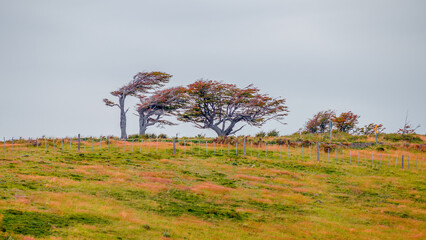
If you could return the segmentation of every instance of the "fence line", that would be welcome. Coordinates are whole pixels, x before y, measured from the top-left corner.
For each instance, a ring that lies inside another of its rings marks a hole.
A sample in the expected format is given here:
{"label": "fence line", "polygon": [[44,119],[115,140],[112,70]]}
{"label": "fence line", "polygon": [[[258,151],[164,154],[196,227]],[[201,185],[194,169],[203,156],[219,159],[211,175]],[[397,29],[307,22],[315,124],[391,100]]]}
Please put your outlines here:
{"label": "fence line", "polygon": [[[115,152],[135,152],[135,143],[139,148],[139,153],[151,153],[151,137],[147,141],[143,139],[122,140],[110,137],[90,138],[42,138],[44,145],[38,138],[34,139],[28,138],[28,141],[20,136],[19,141],[12,138],[9,140],[3,138],[3,150],[5,157],[10,153],[39,152],[39,147],[44,147],[44,154],[51,150],[55,153],[65,153],[64,144],[69,143],[69,147],[68,152],[90,153],[95,151],[95,145],[99,147],[99,151],[113,152],[114,151],[111,147],[115,140],[116,147]],[[345,154],[345,150],[335,148],[334,164],[352,164],[376,168],[389,167],[400,169],[405,169],[424,170],[424,153],[417,154],[409,153],[399,155],[399,152],[392,154],[368,150],[357,150],[353,149],[349,150],[349,154]],[[179,154],[193,154],[198,151],[198,155],[202,156],[202,148],[205,148],[205,156],[219,156],[232,157],[239,156],[248,157],[246,149],[248,144],[246,139],[242,142],[243,146],[238,147],[238,141],[231,145],[228,140],[228,149],[227,154],[223,152],[223,142],[220,142],[220,152],[216,151],[216,140],[206,140],[202,147],[201,139],[192,139],[184,138],[181,140],[175,138],[171,139],[164,139],[154,138],[155,153]],[[276,159],[306,161],[313,161],[331,163],[330,154],[330,148],[325,146],[321,148],[319,143],[316,144],[316,159],[312,159],[311,150],[311,146],[308,146],[309,152],[308,156],[304,154],[304,145],[300,146],[294,145],[294,150],[289,143],[285,144],[280,144],[280,150],[276,152],[276,144],[264,142],[257,142],[250,141],[250,157],[253,157],[253,152],[257,152],[257,158],[268,159]],[[159,149],[160,141],[164,141],[164,152]],[[359,153],[364,153],[364,164]],[[91,145],[91,151],[87,151],[87,145]],[[130,141],[131,148],[127,150],[127,145]],[[198,149],[192,145],[198,142]],[[367,153],[371,155],[371,159],[367,159]],[[285,156],[285,148],[287,148],[287,156]],[[61,149],[59,146],[58,141],[61,143]],[[235,151],[231,152],[231,146]],[[29,147],[25,150],[25,145]],[[84,150],[80,146],[84,145]],[[387,163],[382,165],[382,161]],[[187,141],[190,143],[188,146]]]}

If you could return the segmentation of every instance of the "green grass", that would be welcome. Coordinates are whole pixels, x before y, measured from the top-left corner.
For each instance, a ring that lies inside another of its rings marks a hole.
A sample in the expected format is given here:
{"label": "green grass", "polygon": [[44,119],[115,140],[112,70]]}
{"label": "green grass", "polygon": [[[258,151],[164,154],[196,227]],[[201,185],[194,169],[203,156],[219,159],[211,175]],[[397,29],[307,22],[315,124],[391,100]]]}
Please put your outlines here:
{"label": "green grass", "polygon": [[[254,152],[253,157],[237,155],[231,148],[231,156],[222,156],[216,148],[216,155],[205,156],[205,148],[200,157],[194,144],[194,155],[172,155],[170,150],[165,151],[160,147],[158,154],[154,144],[149,152],[116,152],[105,149],[80,153],[56,150],[23,152],[0,152],[0,239],[116,239],[372,239],[424,239],[426,235],[426,180],[420,162],[417,168],[412,165],[404,170],[376,162],[372,167],[370,158],[364,166],[363,154],[359,165],[353,158],[350,165],[348,155],[342,163],[340,152],[337,160],[333,151],[328,162],[327,154],[321,156],[321,162],[310,160],[306,148],[302,159],[301,152],[291,152],[288,160],[286,150],[281,154],[269,152],[267,158]],[[388,155],[393,149],[387,149],[379,150]]]}

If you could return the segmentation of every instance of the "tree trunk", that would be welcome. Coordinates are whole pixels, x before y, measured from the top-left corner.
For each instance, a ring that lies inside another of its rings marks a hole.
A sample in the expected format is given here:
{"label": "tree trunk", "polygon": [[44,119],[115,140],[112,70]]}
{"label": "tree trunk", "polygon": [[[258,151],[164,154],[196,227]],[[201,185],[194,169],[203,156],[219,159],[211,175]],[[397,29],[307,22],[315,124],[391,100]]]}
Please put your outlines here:
{"label": "tree trunk", "polygon": [[144,135],[146,133],[147,127],[143,118],[143,117],[140,116],[139,119],[139,135]]}
{"label": "tree trunk", "polygon": [[223,132],[221,129],[214,125],[213,124],[210,128],[216,132],[219,138],[220,137],[225,137],[227,136],[224,130]]}
{"label": "tree trunk", "polygon": [[121,135],[121,139],[127,139],[126,126],[126,113],[124,104],[125,98],[126,97],[119,97],[119,101],[120,115],[120,123]]}

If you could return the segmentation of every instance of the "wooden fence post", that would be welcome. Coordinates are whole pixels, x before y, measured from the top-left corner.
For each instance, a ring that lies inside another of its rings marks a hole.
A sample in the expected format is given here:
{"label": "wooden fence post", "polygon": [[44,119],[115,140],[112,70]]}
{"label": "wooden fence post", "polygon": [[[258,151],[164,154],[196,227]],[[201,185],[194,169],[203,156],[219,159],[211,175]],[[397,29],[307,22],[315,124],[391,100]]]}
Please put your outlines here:
{"label": "wooden fence post", "polygon": [[246,156],[246,137],[244,137],[243,142],[243,156]]}
{"label": "wooden fence post", "polygon": [[403,170],[404,168],[404,155],[402,155],[402,159],[401,164]]}
{"label": "wooden fence post", "polygon": [[387,154],[387,167],[389,167],[389,154]]}
{"label": "wooden fence post", "polygon": [[261,145],[260,147],[261,144],[259,140],[258,149],[258,158],[260,158],[260,157]]}
{"label": "wooden fence post", "polygon": [[357,164],[359,164],[359,151],[357,149]]}
{"label": "wooden fence post", "polygon": [[80,152],[80,145],[81,147],[80,143],[81,145],[80,135],[79,133],[78,136],[78,152]]}
{"label": "wooden fence post", "polygon": [[275,153],[275,144],[272,144],[272,149],[273,147],[272,152],[273,152],[272,156],[274,159]]}
{"label": "wooden fence post", "polygon": [[319,162],[320,161],[319,150],[319,143],[317,143],[317,161]]}
{"label": "wooden fence post", "polygon": [[173,138],[173,155],[176,155],[176,140],[177,139]]}
{"label": "wooden fence post", "polygon": [[409,170],[409,155],[407,155],[407,170]]}
{"label": "wooden fence post", "polygon": [[267,142],[265,142],[265,157],[267,157]]}
{"label": "wooden fence post", "polygon": [[291,159],[289,157],[289,142],[287,145],[287,160]]}

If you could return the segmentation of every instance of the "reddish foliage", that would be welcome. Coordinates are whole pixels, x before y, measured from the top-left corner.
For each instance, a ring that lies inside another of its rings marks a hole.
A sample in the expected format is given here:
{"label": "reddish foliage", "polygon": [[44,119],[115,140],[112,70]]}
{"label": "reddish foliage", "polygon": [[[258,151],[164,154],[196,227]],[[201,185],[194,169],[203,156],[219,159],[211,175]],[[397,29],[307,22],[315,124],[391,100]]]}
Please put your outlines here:
{"label": "reddish foliage", "polygon": [[[134,76],[132,81],[131,81],[126,85],[115,91],[111,92],[111,95],[124,99],[127,96],[135,96],[139,93],[145,93],[151,90],[164,86],[164,84],[168,82],[172,75],[166,73],[160,72],[140,72]],[[107,106],[119,106],[119,105],[105,98],[104,101]]]}
{"label": "reddish foliage", "polygon": [[419,128],[420,126],[419,124],[417,127],[413,128],[410,123],[406,123],[403,128],[400,129],[396,132],[399,134],[405,135],[406,134],[414,134],[418,127]]}
{"label": "reddish foliage", "polygon": [[152,96],[148,97],[143,96],[139,96],[140,102],[137,106],[137,111],[139,115],[140,121],[140,127],[145,128],[153,125],[157,123],[161,125],[174,125],[173,123],[166,120],[159,119],[163,116],[171,114],[174,111],[181,107],[185,104],[185,87],[175,87],[162,90],[155,92]]}
{"label": "reddish foliage", "polygon": [[322,133],[328,130],[330,130],[329,129],[328,125],[331,120],[331,119],[333,115],[334,117],[335,113],[333,110],[324,110],[326,111],[321,111],[316,114],[310,119],[306,122],[305,127],[305,131],[312,133],[316,133],[318,132]]}
{"label": "reddish foliage", "polygon": [[187,99],[188,103],[185,107],[183,111],[178,114],[179,120],[194,123],[196,127],[204,129],[209,128],[213,129],[219,136],[227,136],[233,134],[242,129],[242,127],[234,131],[235,125],[241,121],[253,126],[261,126],[270,119],[280,120],[287,115],[288,110],[285,104],[285,99],[275,99],[265,94],[260,94],[258,89],[251,86],[242,89],[233,84],[227,84],[215,81],[201,79],[187,86]]}
{"label": "reddish foliage", "polygon": [[350,111],[348,112],[341,113],[339,116],[334,115],[332,118],[332,121],[337,129],[342,132],[348,132],[356,127],[356,124],[358,124],[358,120],[360,116],[355,114]]}
{"label": "reddish foliage", "polygon": [[168,82],[172,75],[166,73],[160,72],[140,72],[134,76],[132,81],[131,81],[126,85],[115,91],[111,92],[112,95],[118,97],[118,104],[108,99],[102,99],[107,106],[112,107],[117,106],[120,110],[120,118],[121,138],[125,139],[127,138],[126,127],[126,114],[129,109],[125,110],[125,100],[127,96],[135,96],[141,93],[147,93],[148,91],[156,89],[163,86]]}

